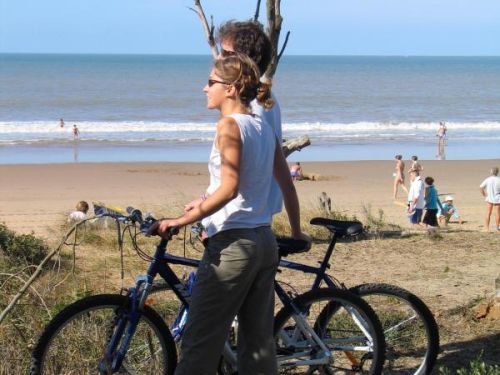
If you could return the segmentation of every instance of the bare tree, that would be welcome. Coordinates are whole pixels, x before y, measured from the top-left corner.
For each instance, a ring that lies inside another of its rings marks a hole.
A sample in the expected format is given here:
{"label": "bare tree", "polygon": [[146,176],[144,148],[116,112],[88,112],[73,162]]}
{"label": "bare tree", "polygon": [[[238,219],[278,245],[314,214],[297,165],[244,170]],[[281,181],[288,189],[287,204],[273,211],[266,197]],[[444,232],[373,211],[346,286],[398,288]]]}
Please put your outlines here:
{"label": "bare tree", "polygon": [[[287,32],[284,43],[279,51],[279,41],[283,19],[281,15],[280,4],[282,0],[267,0],[266,8],[267,10],[267,19],[268,25],[266,29],[266,32],[271,42],[272,48],[272,54],[271,61],[264,76],[270,79],[274,76],[280,59],[285,49],[289,39],[290,31]],[[213,20],[213,16],[210,16],[210,25],[207,19],[200,0],[194,0],[194,8],[188,8],[197,14],[201,22],[206,38],[211,50],[214,60],[218,55],[218,50],[214,34],[215,29]],[[261,0],[257,0],[257,5],[253,20],[258,21],[260,10]]]}
{"label": "bare tree", "polygon": [[[286,47],[290,35],[290,31],[287,32],[283,45],[279,51],[279,40],[283,18],[282,19],[280,7],[281,0],[267,0],[266,6],[267,14],[267,27],[266,32],[271,42],[272,50],[271,61],[265,73],[261,79],[271,81],[276,71],[281,57]],[[214,59],[218,56],[219,52],[215,41],[213,16],[210,16],[211,21],[209,25],[201,4],[201,0],[194,0],[194,8],[188,8],[197,14],[202,24],[203,29]],[[282,145],[285,157],[295,151],[299,151],[310,144],[309,136],[305,135],[285,143]],[[261,0],[257,0],[256,10],[253,17],[254,21],[258,21],[260,10]]]}
{"label": "bare tree", "polygon": [[283,18],[282,19],[280,7],[281,0],[267,0],[267,18],[268,26],[266,30],[272,45],[272,54],[271,61],[264,76],[272,79],[276,71],[280,59],[285,49],[289,39],[290,31],[287,32],[284,43],[280,51],[278,53],[279,44],[279,40]]}
{"label": "bare tree", "polygon": [[212,55],[215,60],[219,54],[217,46],[215,41],[214,32],[213,16],[211,16],[211,21],[210,25],[209,25],[202,7],[200,0],[194,0],[194,8],[188,8],[195,12],[198,16],[202,24],[207,41],[211,49]]}

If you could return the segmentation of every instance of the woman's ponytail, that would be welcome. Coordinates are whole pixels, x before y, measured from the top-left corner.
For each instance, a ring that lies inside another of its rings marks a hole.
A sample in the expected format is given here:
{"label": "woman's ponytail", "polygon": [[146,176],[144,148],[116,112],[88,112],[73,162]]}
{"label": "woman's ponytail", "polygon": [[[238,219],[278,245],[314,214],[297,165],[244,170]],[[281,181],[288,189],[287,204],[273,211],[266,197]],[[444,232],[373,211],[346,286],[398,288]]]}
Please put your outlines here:
{"label": "woman's ponytail", "polygon": [[271,109],[274,104],[274,102],[272,98],[271,91],[272,82],[269,80],[266,82],[260,82],[260,83],[257,89],[256,100],[266,109]]}

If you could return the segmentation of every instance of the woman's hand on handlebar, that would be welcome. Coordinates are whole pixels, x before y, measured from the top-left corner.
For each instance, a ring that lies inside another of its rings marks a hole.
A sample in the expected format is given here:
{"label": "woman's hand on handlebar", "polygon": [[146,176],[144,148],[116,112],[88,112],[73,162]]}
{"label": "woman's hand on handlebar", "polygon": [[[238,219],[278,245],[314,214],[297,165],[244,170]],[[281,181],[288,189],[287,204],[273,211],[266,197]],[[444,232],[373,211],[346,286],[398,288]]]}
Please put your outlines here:
{"label": "woman's hand on handlebar", "polygon": [[148,231],[149,235],[157,235],[165,239],[169,239],[171,235],[171,228],[177,228],[182,225],[180,225],[177,219],[160,219],[152,225]]}

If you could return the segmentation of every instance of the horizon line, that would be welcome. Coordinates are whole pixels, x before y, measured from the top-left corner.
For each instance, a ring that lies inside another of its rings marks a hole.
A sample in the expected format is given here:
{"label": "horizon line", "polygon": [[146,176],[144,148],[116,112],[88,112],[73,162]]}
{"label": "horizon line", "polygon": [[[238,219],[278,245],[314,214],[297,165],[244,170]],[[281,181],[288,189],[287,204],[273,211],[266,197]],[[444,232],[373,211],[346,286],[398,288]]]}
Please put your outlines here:
{"label": "horizon line", "polygon": [[[114,52],[105,53],[99,52],[8,52],[0,51],[0,55],[98,55],[107,56],[111,55],[120,56],[207,56],[211,57],[210,53],[205,54],[187,53],[136,53]],[[500,55],[444,55],[422,54],[287,54],[282,57],[292,56],[295,57],[367,57],[405,57],[403,58],[412,57],[500,57]]]}

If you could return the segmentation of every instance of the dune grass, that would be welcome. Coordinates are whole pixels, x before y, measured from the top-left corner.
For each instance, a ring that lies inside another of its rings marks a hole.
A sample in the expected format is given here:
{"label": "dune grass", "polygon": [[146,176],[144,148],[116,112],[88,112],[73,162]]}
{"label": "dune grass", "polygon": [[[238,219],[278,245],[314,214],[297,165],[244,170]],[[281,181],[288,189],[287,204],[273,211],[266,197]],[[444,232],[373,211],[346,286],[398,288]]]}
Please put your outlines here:
{"label": "dune grass", "polygon": [[[410,289],[429,302],[440,326],[444,351],[438,363],[445,375],[470,365],[471,371],[457,374],[498,374],[498,368],[488,367],[497,364],[500,357],[500,348],[494,344],[500,336],[497,322],[476,320],[470,313],[470,301],[475,302],[477,297],[465,287],[462,292],[470,296],[465,304],[456,303],[453,298],[453,285],[440,286],[440,280],[465,279],[466,275],[457,262],[450,261],[450,257],[462,257],[469,265],[495,256],[492,249],[500,247],[499,237],[486,236],[473,232],[451,231],[440,235],[444,238],[437,242],[429,238],[424,233],[409,237],[393,238],[365,238],[359,241],[339,244],[331,272],[351,286],[364,282],[391,282]],[[30,352],[39,334],[50,319],[66,305],[87,295],[103,293],[119,293],[121,288],[132,284],[136,275],[146,272],[147,263],[139,258],[132,248],[130,239],[125,236],[123,253],[118,252],[116,227],[112,226],[106,229],[87,227],[85,231],[80,231],[74,247],[70,241],[59,256],[51,260],[40,277],[0,327],[0,359],[0,374],[17,374],[26,373],[29,365]],[[0,308],[4,308],[25,281],[33,267],[13,264],[7,254],[0,252]],[[324,228],[308,224],[311,218],[322,215],[319,211],[302,209],[302,218],[305,230],[313,237],[314,241],[311,252],[295,256],[297,260],[316,265],[323,255],[330,234]],[[203,249],[202,245],[195,239],[189,240],[189,231],[181,231],[180,235],[169,243],[169,252],[200,259]],[[299,291],[306,288],[311,281],[286,271],[278,276]],[[289,231],[286,215],[281,213],[274,219],[273,228],[277,234],[287,235]],[[145,252],[151,254],[158,239],[139,236],[138,244]],[[49,247],[55,247],[67,227],[63,222],[48,242]],[[179,266],[173,266],[180,275],[186,274],[192,270]],[[163,300],[169,312],[176,303]],[[479,353],[487,345],[480,362],[476,363]],[[450,303],[445,304],[441,302],[449,296]],[[376,218],[380,223],[384,216],[379,214]],[[432,298],[437,292],[445,297]],[[436,286],[429,287],[430,278]],[[475,252],[475,256],[470,254],[471,247]],[[416,248],[421,249],[420,258]]]}

